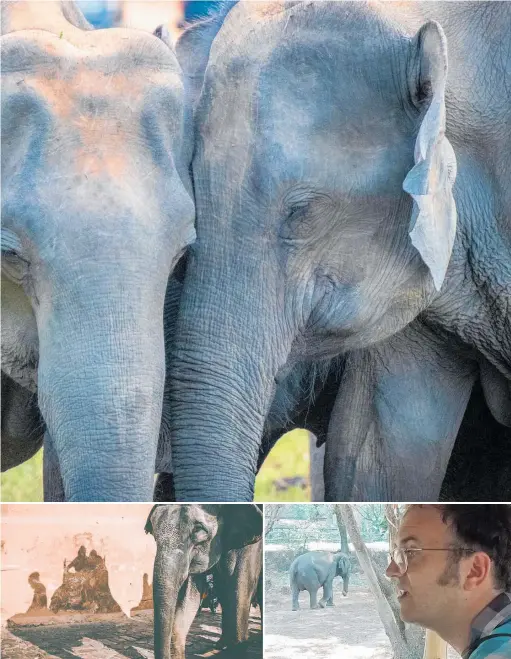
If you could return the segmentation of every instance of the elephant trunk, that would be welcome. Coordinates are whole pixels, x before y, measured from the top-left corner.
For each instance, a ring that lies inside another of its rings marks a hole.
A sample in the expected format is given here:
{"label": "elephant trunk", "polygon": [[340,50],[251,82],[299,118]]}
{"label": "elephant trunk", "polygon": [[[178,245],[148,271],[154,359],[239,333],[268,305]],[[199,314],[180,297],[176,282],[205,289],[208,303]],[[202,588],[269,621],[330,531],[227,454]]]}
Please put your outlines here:
{"label": "elephant trunk", "polygon": [[[265,421],[275,393],[275,380],[280,369],[286,362],[292,342],[283,340],[276,328],[263,328],[260,318],[273,318],[273,310],[263,310],[246,299],[242,306],[237,296],[230,297],[221,310],[209,299],[196,299],[207,295],[204,285],[190,283],[188,271],[178,324],[172,368],[171,420],[172,453],[177,501],[252,501],[259,453]],[[211,317],[212,305],[216,307],[213,321]]]}
{"label": "elephant trunk", "polygon": [[349,582],[349,578],[350,576],[348,571],[343,577],[343,591],[342,591],[344,596],[347,596],[348,592]]}
{"label": "elephant trunk", "polygon": [[188,575],[188,563],[184,552],[178,549],[169,551],[168,547],[158,546],[154,564],[153,583],[154,617],[154,653],[155,659],[171,659],[172,655],[171,651],[172,633],[175,617],[178,594]]}
{"label": "elephant trunk", "polygon": [[39,312],[40,355],[38,374],[39,405],[58,460],[66,501],[152,501],[156,451],[161,417],[164,377],[164,348],[162,323],[163,291],[159,314],[157,308],[149,314],[138,305],[110,296],[100,308],[82,298],[77,312],[76,305],[64,310],[55,302],[50,313]]}

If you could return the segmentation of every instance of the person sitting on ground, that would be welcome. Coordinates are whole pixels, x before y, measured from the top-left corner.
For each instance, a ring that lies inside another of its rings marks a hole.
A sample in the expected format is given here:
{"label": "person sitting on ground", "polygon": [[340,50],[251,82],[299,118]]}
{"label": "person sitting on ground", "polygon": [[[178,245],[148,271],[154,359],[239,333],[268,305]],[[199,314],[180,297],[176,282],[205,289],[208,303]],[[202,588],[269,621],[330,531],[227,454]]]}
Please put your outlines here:
{"label": "person sitting on ground", "polygon": [[412,622],[434,631],[466,659],[511,659],[511,505],[501,504],[468,505],[458,504],[416,504],[408,507],[401,522],[386,575],[396,581],[401,618],[406,622]]}

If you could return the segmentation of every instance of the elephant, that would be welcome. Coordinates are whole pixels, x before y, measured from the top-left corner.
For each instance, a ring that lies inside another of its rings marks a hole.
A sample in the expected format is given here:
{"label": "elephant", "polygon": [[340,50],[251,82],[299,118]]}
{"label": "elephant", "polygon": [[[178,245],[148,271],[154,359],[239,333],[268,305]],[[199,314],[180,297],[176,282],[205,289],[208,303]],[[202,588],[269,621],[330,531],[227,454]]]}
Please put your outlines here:
{"label": "elephant", "polygon": [[[298,600],[300,591],[306,590],[309,594],[311,609],[323,608],[327,606],[334,606],[333,597],[333,581],[336,576],[341,576],[343,580],[343,596],[347,596],[351,569],[349,557],[342,552],[310,551],[295,558],[290,567],[290,583],[292,595],[292,610],[300,609]],[[318,603],[317,599],[317,592],[321,586],[323,590],[323,596]]]}
{"label": "elephant", "polygon": [[208,574],[206,577],[205,590],[200,593],[200,599],[198,611],[199,613],[204,608],[208,607],[211,613],[216,613],[216,609],[218,605],[218,596],[217,598],[212,574]]}
{"label": "elephant", "polygon": [[222,20],[210,19],[193,37],[206,54],[185,72],[185,86],[193,96],[195,140],[192,164],[198,240],[189,251],[174,341],[171,378],[170,425],[177,500],[251,500],[265,426],[277,407],[284,418],[315,387],[319,376],[344,354],[344,364],[328,427],[324,472],[326,500],[438,500],[451,452],[474,386],[479,383],[494,420],[507,430],[511,425],[511,270],[510,197],[511,143],[509,104],[503,102],[511,85],[511,56],[504,46],[511,27],[511,8],[508,3],[394,3],[326,2],[254,3],[241,1]]}
{"label": "elephant", "polygon": [[213,570],[214,585],[222,608],[222,634],[218,646],[229,647],[247,640],[250,606],[255,593],[262,568],[262,511],[253,504],[220,505],[216,504],[156,504],[151,510],[144,530],[155,537],[157,549],[154,565],[153,589],[154,609],[154,643],[155,659],[184,659],[186,637],[199,607],[201,594],[206,591],[206,576]]}
{"label": "elephant", "polygon": [[7,392],[7,435],[1,438],[9,453],[3,467],[9,468],[27,459],[44,443],[44,487],[46,500],[91,501],[152,500],[155,473],[169,469],[163,448],[158,449],[165,375],[163,319],[165,297],[172,297],[171,275],[189,244],[195,239],[193,189],[188,167],[192,145],[191,128],[186,119],[182,73],[175,54],[166,42],[146,32],[130,29],[92,30],[73,2],[2,2],[2,390]]}

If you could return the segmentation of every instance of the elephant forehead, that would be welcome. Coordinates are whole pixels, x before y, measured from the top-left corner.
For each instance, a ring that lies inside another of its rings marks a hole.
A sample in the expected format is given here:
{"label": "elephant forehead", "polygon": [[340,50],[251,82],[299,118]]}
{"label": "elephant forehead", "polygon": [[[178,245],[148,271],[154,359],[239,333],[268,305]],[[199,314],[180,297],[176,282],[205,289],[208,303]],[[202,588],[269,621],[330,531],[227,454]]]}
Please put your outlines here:
{"label": "elephant forehead", "polygon": [[168,532],[182,536],[190,532],[197,523],[203,524],[213,536],[218,529],[217,510],[217,506],[212,506],[189,504],[169,504],[158,507],[153,515],[153,520],[156,530],[164,533]]}
{"label": "elephant forehead", "polygon": [[[137,36],[133,39],[130,34],[103,42],[97,39],[86,47],[79,47],[53,34],[35,31],[8,34],[2,38],[2,53],[3,75],[2,81],[3,113],[9,111],[10,103],[19,106],[23,99],[31,99],[33,116],[39,108],[45,111],[53,126],[59,130],[58,142],[77,150],[73,161],[77,171],[87,170],[87,174],[107,173],[117,178],[124,173],[136,139],[140,142],[148,112],[163,119],[167,131],[176,132],[180,129],[183,105],[183,88],[179,70],[173,58],[165,60],[170,50],[161,44],[163,66],[158,66],[151,56],[154,51],[154,42],[145,43]],[[127,50],[125,40],[132,45]]]}
{"label": "elephant forehead", "polygon": [[[394,59],[393,48],[386,44],[377,48],[364,48],[365,42],[373,43],[367,36],[355,49],[352,44],[357,30],[351,24],[351,33],[339,25],[340,32],[333,34],[330,28],[321,31],[312,24],[302,30],[290,14],[288,30],[294,29],[294,39],[287,39],[284,31],[276,38],[274,26],[258,25],[246,38],[246,43],[231,51],[219,49],[206,79],[199,112],[205,159],[219,170],[232,185],[243,184],[247,173],[252,171],[262,189],[277,190],[279,181],[309,181],[315,185],[331,185],[334,178],[337,188],[356,194],[375,190],[381,193],[400,193],[402,180],[413,157],[414,124],[403,110],[399,57],[407,43],[396,36],[400,46]],[[282,23],[287,20],[284,13],[278,20]],[[254,41],[264,42],[259,47]]]}

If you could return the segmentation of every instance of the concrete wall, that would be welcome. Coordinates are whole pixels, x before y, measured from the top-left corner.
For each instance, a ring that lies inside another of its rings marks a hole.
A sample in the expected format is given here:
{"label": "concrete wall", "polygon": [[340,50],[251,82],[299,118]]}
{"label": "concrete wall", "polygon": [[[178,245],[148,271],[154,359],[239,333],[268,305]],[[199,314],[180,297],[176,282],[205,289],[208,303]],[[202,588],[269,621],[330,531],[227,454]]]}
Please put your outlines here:
{"label": "concrete wall", "polygon": [[72,560],[76,555],[80,545],[85,545],[88,555],[93,548],[106,559],[111,594],[126,614],[140,602],[142,595],[143,573],[147,572],[151,583],[156,544],[152,536],[144,534],[144,526],[152,504],[68,503],[37,504],[2,504],[2,545],[1,606],[2,622],[16,613],[24,613],[32,603],[33,591],[28,582],[28,575],[35,571],[40,572],[40,581],[45,585],[49,604],[53,592],[62,582],[63,562]]}

